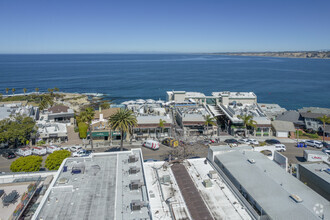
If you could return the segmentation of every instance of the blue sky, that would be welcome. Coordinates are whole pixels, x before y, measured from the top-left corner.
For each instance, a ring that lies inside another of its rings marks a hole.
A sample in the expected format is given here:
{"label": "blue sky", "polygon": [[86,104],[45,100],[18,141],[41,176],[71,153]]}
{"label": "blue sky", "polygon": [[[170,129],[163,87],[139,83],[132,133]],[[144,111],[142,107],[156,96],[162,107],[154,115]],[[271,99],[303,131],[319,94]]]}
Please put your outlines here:
{"label": "blue sky", "polygon": [[0,53],[120,53],[143,52],[211,52],[252,51],[314,50],[330,49],[330,1],[324,0],[312,0],[308,1],[300,0],[263,0],[259,1],[249,0],[240,1],[232,0],[225,1],[215,0],[165,0],[152,0],[148,1],[138,0],[103,1],[97,0],[0,0]]}

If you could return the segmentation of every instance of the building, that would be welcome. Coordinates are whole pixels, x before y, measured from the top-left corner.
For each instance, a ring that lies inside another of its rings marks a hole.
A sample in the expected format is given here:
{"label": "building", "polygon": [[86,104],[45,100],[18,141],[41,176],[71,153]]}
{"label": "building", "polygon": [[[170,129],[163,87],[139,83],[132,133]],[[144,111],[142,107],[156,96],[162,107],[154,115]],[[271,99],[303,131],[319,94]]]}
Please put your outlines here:
{"label": "building", "polygon": [[93,141],[107,141],[111,139],[114,140],[118,140],[122,137],[121,136],[120,132],[116,131],[111,131],[111,135],[110,135],[109,118],[114,114],[118,112],[120,108],[111,108],[107,109],[100,109],[97,111],[95,111],[94,119],[93,119],[91,124]]}
{"label": "building", "polygon": [[[330,117],[330,109],[328,108],[321,108],[313,107],[309,107],[307,108],[303,108],[298,110],[304,120],[306,129],[310,129],[317,132],[323,132],[323,123],[322,121],[317,118],[319,118],[325,115],[329,117]],[[326,131],[326,136],[330,136],[329,128],[326,128],[325,133]],[[330,126],[328,123],[327,127],[329,127]]]}
{"label": "building", "polygon": [[329,201],[330,201],[330,168],[329,164],[325,163],[312,163],[308,164],[298,164],[297,174],[297,178],[301,181],[306,184],[315,191]]}
{"label": "building", "polygon": [[176,121],[177,123],[181,128],[183,132],[183,136],[186,136],[207,134],[207,131],[211,134],[216,132],[216,126],[209,126],[209,129],[206,129],[205,121],[207,116],[211,116],[210,112],[203,106],[198,106],[200,107],[176,107],[175,109]]}
{"label": "building", "polygon": [[290,111],[286,111],[276,117],[276,120],[280,121],[284,121],[291,122],[293,123],[295,128],[298,129],[303,129],[305,126],[304,120],[303,119],[298,111],[292,110],[288,110]]}
{"label": "building", "polygon": [[66,124],[62,123],[41,123],[37,124],[38,128],[37,135],[39,141],[42,140],[46,142],[44,143],[62,143],[67,141],[68,139],[67,128]]}
{"label": "building", "polygon": [[244,121],[240,117],[245,115],[252,116],[252,120],[256,122],[256,126],[254,129],[253,127],[249,129],[249,135],[254,136],[260,136],[267,137],[272,135],[271,130],[272,126],[271,121],[266,115],[260,108],[257,104],[247,104],[232,102],[227,105],[221,104],[221,102],[218,106],[221,111],[223,116],[221,116],[225,126],[225,130],[227,130],[229,134],[243,136],[245,131]]}
{"label": "building", "polygon": [[[136,116],[137,120],[137,125],[133,129],[133,135],[132,139],[137,140],[141,140],[151,138],[161,138],[171,136],[172,129],[171,131],[173,121],[172,116],[164,106],[164,101],[156,101],[149,99],[145,101],[144,100],[130,101],[126,103],[126,108],[134,112]],[[162,120],[163,128],[159,125]]]}
{"label": "building", "polygon": [[65,159],[56,174],[32,219],[34,220],[39,219],[108,219],[151,219],[149,203],[150,199],[145,178],[142,153],[140,149],[135,149],[130,151],[106,153],[96,153],[87,158],[69,158]]}
{"label": "building", "polygon": [[62,123],[68,125],[73,125],[74,123],[74,110],[69,108],[69,107],[62,105],[56,105],[54,106],[49,108],[41,113],[40,117],[40,121],[53,122],[58,123]]}
{"label": "building", "polygon": [[293,122],[285,121],[276,120],[271,122],[274,134],[273,135],[277,137],[287,137],[292,136],[294,137],[295,128]]}
{"label": "building", "polygon": [[34,120],[38,120],[39,118],[39,108],[31,105],[26,105],[26,102],[9,102],[11,103],[6,102],[2,102],[1,104],[0,102],[0,120],[3,120],[12,116],[17,115],[27,116],[33,118]]}
{"label": "building", "polygon": [[268,219],[321,219],[330,217],[330,205],[329,201],[325,199],[296,178],[291,175],[275,163],[262,154],[251,150],[220,150],[219,147],[210,147],[208,158],[221,176],[226,180],[226,182],[246,206],[255,218]]}
{"label": "building", "polygon": [[258,103],[258,105],[261,109],[267,116],[269,118],[273,120],[275,120],[277,116],[283,114],[281,113],[288,111],[284,108],[283,108],[277,104],[272,104]]}

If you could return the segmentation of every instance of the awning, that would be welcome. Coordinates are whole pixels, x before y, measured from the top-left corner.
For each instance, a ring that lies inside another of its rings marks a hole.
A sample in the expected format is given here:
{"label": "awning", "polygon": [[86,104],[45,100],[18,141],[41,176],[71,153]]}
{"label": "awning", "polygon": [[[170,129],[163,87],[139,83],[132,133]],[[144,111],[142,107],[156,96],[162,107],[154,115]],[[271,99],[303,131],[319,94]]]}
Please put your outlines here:
{"label": "awning", "polygon": [[[92,137],[108,137],[109,136],[109,132],[92,132]],[[89,131],[88,134],[89,136]]]}

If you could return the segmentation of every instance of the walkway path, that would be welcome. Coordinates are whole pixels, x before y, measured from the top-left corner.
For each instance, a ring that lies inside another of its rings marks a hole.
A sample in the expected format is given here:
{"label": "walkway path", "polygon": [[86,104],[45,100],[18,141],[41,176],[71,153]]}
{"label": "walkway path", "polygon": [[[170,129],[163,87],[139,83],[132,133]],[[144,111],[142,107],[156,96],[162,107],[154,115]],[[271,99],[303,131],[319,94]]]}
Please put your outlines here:
{"label": "walkway path", "polygon": [[213,219],[209,211],[201,197],[200,194],[197,189],[187,171],[183,164],[174,164],[171,168],[174,174],[174,175],[184,199],[190,213],[191,217],[195,220],[211,220]]}

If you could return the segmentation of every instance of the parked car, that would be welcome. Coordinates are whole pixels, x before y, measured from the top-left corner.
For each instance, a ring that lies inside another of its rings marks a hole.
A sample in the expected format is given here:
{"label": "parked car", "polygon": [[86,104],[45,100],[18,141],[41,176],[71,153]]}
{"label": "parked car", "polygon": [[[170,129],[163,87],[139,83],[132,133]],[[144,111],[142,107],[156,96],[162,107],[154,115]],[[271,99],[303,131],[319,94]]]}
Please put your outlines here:
{"label": "parked car", "polygon": [[323,151],[322,152],[326,153],[329,157],[330,155],[330,149],[325,148],[321,150]]}
{"label": "parked car", "polygon": [[323,146],[321,142],[320,141],[312,140],[308,140],[304,143],[308,146],[310,146],[318,148],[322,148]]}
{"label": "parked car", "polygon": [[259,145],[259,141],[255,139],[248,139],[248,142],[253,145]]}
{"label": "parked car", "polygon": [[4,152],[2,155],[3,157],[7,159],[11,159],[16,157],[15,153],[14,153],[10,151],[6,151],[8,152]]}
{"label": "parked car", "polygon": [[46,147],[32,147],[32,154],[42,156],[42,155],[46,155],[47,153]]}
{"label": "parked car", "polygon": [[72,153],[72,156],[75,157],[86,157],[90,155],[91,153],[91,151],[89,151],[82,149],[83,150],[79,150],[77,151]]}
{"label": "parked car", "polygon": [[62,150],[65,150],[70,151],[69,147],[63,146],[59,148]]}
{"label": "parked car", "polygon": [[142,145],[143,146],[147,148],[149,148],[153,150],[158,150],[159,148],[159,142],[152,140],[147,140],[143,142]]}
{"label": "parked car", "polygon": [[250,144],[249,139],[239,139],[238,142],[242,144]]}
{"label": "parked car", "polygon": [[60,150],[60,148],[56,146],[52,145],[51,146],[47,146],[47,153],[54,153],[52,152],[56,151]]}
{"label": "parked car", "polygon": [[70,151],[72,152],[75,152],[80,150],[83,148],[80,146],[74,146],[70,147]]}
{"label": "parked car", "polygon": [[283,144],[275,144],[274,147],[275,145],[275,150],[281,152],[287,151],[286,150],[286,146]]}
{"label": "parked car", "polygon": [[32,149],[28,147],[23,147],[25,148],[21,148],[17,150],[16,154],[20,156],[28,156],[32,155]]}
{"label": "parked car", "polygon": [[279,140],[275,139],[267,139],[265,142],[268,144],[273,145],[277,144],[281,144],[281,142]]}
{"label": "parked car", "polygon": [[322,142],[323,147],[330,149],[330,144],[326,142]]}

